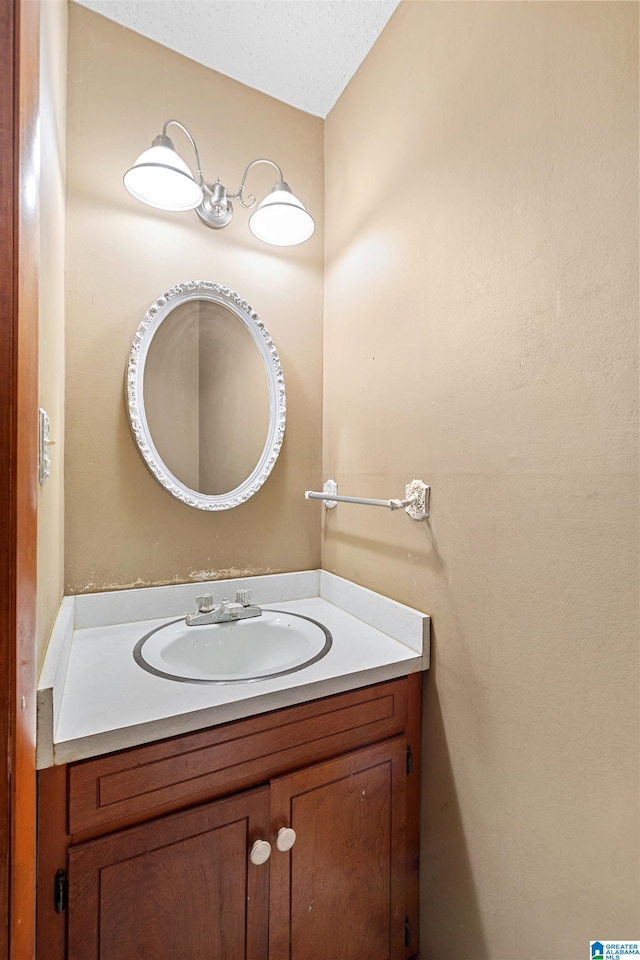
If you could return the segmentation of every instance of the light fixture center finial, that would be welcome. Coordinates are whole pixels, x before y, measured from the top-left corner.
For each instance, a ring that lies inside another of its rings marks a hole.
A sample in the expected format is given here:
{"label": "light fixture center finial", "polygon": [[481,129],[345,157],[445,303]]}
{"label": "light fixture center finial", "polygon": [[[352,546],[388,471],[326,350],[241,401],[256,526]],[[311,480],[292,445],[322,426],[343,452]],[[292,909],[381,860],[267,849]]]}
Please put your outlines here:
{"label": "light fixture center finial", "polygon": [[231,221],[233,214],[233,205],[227,198],[226,190],[219,179],[210,187],[204,184],[204,193],[202,202],[196,209],[196,213],[202,223],[211,228],[220,229],[226,226]]}

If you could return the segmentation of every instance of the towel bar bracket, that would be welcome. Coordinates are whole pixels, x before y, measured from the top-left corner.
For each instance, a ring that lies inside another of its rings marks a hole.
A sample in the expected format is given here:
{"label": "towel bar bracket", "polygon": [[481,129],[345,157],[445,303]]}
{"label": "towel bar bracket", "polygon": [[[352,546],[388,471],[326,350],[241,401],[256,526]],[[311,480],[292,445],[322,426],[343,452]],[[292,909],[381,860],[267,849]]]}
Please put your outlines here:
{"label": "towel bar bracket", "polygon": [[405,499],[412,501],[404,509],[411,519],[418,521],[429,518],[430,514],[430,486],[426,485],[422,480],[415,479],[405,486]]}
{"label": "towel bar bracket", "polygon": [[[329,479],[323,485],[323,494],[337,495],[338,489],[338,485],[336,481]],[[338,501],[334,499],[325,499],[324,504],[327,509],[334,509],[338,506]]]}

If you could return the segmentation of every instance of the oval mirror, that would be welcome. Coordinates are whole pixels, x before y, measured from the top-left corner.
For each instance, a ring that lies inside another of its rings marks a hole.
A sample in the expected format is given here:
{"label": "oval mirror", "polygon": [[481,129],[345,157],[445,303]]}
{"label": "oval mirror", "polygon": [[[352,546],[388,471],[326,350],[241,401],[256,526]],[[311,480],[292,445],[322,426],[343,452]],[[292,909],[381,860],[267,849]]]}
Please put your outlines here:
{"label": "oval mirror", "polygon": [[184,503],[202,510],[223,510],[240,505],[259,490],[273,468],[282,445],[286,410],[284,380],[278,354],[265,325],[251,307],[230,289],[209,281],[193,281],[173,287],[152,305],[137,328],[130,354],[127,375],[127,400],[130,423],[138,447],[152,474],[167,491]]}

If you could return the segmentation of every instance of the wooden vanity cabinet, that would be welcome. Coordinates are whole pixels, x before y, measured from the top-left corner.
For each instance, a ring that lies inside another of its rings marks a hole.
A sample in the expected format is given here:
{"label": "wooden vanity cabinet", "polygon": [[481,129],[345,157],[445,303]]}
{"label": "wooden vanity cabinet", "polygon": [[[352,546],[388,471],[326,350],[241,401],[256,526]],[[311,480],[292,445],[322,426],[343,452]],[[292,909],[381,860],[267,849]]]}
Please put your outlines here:
{"label": "wooden vanity cabinet", "polygon": [[296,833],[296,842],[288,855],[274,851],[270,869],[270,898],[269,956],[278,960],[364,960],[370,958],[405,960],[405,905],[406,739],[399,737],[271,782],[272,822],[275,830],[279,824],[291,825]]}
{"label": "wooden vanity cabinet", "polygon": [[267,959],[268,907],[268,871],[252,866],[246,855],[252,834],[262,833],[269,821],[268,788],[264,787],[228,799],[216,801],[71,847],[68,859],[68,957],[72,960],[177,960],[208,960],[212,957]]}
{"label": "wooden vanity cabinet", "polygon": [[[38,928],[37,960],[407,960],[417,954],[421,674],[415,675],[74,764],[41,771],[39,781]],[[268,841],[272,853],[263,863],[251,862],[255,841]]]}

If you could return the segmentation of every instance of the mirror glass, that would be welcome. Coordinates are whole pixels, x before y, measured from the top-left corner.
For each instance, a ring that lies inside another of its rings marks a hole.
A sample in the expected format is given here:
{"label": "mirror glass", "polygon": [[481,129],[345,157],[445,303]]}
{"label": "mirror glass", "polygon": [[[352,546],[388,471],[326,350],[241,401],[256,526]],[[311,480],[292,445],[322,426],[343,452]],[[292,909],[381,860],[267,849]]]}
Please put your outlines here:
{"label": "mirror glass", "polygon": [[143,387],[147,423],[160,457],[174,476],[187,486],[206,495],[227,493],[240,485],[258,464],[267,436],[269,421],[269,391],[264,363],[248,330],[226,306],[202,298],[177,305],[167,316],[155,334],[146,356]]}
{"label": "mirror glass", "polygon": [[154,476],[173,495],[199,509],[215,510],[237,506],[258,490],[273,467],[283,440],[285,410],[284,382],[277,352],[259,316],[234,292],[213,283],[195,281],[172,289],[153,305],[138,328],[130,356],[127,384],[130,421],[139,449]]}

